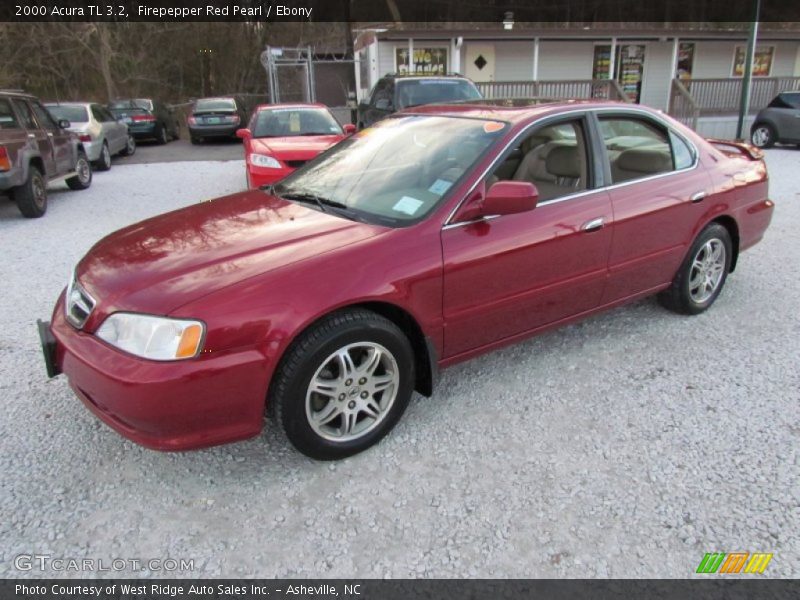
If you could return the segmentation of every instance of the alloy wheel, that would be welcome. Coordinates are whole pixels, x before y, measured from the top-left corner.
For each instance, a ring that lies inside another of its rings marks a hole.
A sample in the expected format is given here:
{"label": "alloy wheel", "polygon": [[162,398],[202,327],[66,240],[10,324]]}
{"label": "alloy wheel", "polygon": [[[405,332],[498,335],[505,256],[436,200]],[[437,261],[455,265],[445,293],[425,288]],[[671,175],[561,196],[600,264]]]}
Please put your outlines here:
{"label": "alloy wheel", "polygon": [[712,238],[700,247],[693,260],[689,280],[689,290],[692,300],[698,304],[702,304],[709,300],[717,290],[723,277],[726,261],[726,251],[724,243],[716,238]]}
{"label": "alloy wheel", "polygon": [[765,126],[760,126],[754,130],[752,134],[752,143],[758,147],[763,147],[769,144],[771,140],[771,131]]}

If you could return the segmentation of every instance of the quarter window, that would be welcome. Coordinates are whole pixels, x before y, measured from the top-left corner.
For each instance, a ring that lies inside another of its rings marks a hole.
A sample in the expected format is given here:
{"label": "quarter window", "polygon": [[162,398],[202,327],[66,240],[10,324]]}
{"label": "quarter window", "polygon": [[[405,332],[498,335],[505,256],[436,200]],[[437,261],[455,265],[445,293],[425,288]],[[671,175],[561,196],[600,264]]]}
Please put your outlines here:
{"label": "quarter window", "polygon": [[10,103],[7,99],[0,99],[0,129],[15,129],[19,128],[19,124]]}
{"label": "quarter window", "polygon": [[691,167],[694,162],[694,153],[685,141],[674,133],[670,131],[670,139],[672,147],[673,157],[674,163],[676,170],[679,170]]}
{"label": "quarter window", "polygon": [[600,118],[600,125],[612,176],[613,184],[649,177],[656,174],[674,171],[674,165],[669,135],[665,129],[647,120],[634,118],[614,117],[615,118]]}

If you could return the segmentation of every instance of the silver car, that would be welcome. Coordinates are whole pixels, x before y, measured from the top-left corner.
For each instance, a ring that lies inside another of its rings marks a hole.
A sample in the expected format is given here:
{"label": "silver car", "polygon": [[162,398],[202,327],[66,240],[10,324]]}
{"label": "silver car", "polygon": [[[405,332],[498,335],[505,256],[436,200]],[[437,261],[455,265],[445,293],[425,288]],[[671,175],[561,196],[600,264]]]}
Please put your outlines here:
{"label": "silver car", "polygon": [[109,110],[100,104],[79,102],[49,103],[44,105],[56,120],[67,120],[70,124],[69,130],[77,134],[85,149],[88,157],[95,165],[96,170],[107,170],[111,168],[111,157],[115,155],[130,155],[135,152],[136,144],[125,123],[116,119]]}
{"label": "silver car", "polygon": [[762,109],[755,118],[751,131],[751,140],[754,145],[761,148],[768,148],[777,143],[787,143],[800,144],[800,91],[786,91],[777,95],[766,108]]}

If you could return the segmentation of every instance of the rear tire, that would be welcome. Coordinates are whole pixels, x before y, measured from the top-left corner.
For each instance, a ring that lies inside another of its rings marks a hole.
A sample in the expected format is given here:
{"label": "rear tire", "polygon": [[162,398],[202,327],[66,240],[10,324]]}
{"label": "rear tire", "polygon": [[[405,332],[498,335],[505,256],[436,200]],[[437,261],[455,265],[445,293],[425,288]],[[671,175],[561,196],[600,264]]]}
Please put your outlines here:
{"label": "rear tire", "polygon": [[269,405],[274,409],[276,419],[289,440],[297,450],[312,458],[323,460],[341,459],[365,450],[383,438],[393,427],[406,409],[414,388],[414,354],[408,339],[394,323],[371,311],[358,309],[341,311],[329,315],[305,332],[290,346],[280,364],[270,388]]}
{"label": "rear tire", "polygon": [[777,135],[775,129],[770,125],[766,123],[758,123],[753,126],[751,130],[751,140],[752,144],[759,148],[770,148],[777,142]]}
{"label": "rear tire", "polygon": [[163,124],[160,124],[156,132],[156,140],[159,145],[166,145],[169,141],[169,137],[166,128]]}
{"label": "rear tire", "polygon": [[104,141],[101,150],[100,156],[95,164],[95,169],[99,171],[107,171],[111,169],[111,154],[106,141]]}
{"label": "rear tire", "polygon": [[92,179],[92,172],[91,165],[86,155],[83,151],[79,151],[75,169],[77,173],[75,176],[66,180],[68,187],[73,190],[82,190],[90,187]]}
{"label": "rear tire", "polygon": [[44,215],[47,209],[47,185],[44,176],[37,166],[30,165],[28,178],[25,183],[20,186],[13,188],[11,196],[16,202],[20,211],[25,218],[38,218]]}
{"label": "rear tire", "polygon": [[733,254],[731,238],[727,229],[718,223],[711,223],[699,234],[693,243],[670,288],[659,295],[659,302],[668,309],[681,314],[694,315],[702,313],[713,304],[723,289],[730,267]]}
{"label": "rear tire", "polygon": [[136,149],[136,145],[135,138],[129,134],[127,138],[126,147],[119,153],[123,156],[131,156],[135,153]]}

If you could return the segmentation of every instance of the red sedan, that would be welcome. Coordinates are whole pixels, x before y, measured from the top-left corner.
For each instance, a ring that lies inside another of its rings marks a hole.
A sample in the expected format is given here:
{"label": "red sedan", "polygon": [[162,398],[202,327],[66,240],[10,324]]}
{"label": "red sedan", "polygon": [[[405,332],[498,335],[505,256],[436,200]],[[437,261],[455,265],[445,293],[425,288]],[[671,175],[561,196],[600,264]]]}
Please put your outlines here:
{"label": "red sedan", "polygon": [[276,420],[299,451],[320,459],[336,459],[359,452],[380,440],[399,420],[414,390],[430,396],[438,369],[577,319],[657,292],[666,308],[692,316],[712,306],[742,252],[762,239],[772,215],[766,168],[759,151],[745,144],[710,142],[655,110],[611,103],[567,102],[515,108],[458,105],[421,107],[395,115],[347,139],[268,190],[251,190],[162,215],[113,233],[95,245],[78,264],[71,282],[56,304],[51,323],[40,323],[49,374],[65,373],[77,395],[103,421],[135,442],[161,450],[189,449],[243,439],[260,433],[266,404],[274,404]]}
{"label": "red sedan", "polygon": [[266,104],[256,107],[248,127],[237,131],[237,136],[244,140],[244,144],[248,186],[252,188],[275,183],[328,148],[355,132],[356,128],[353,124],[341,125],[323,104]]}

